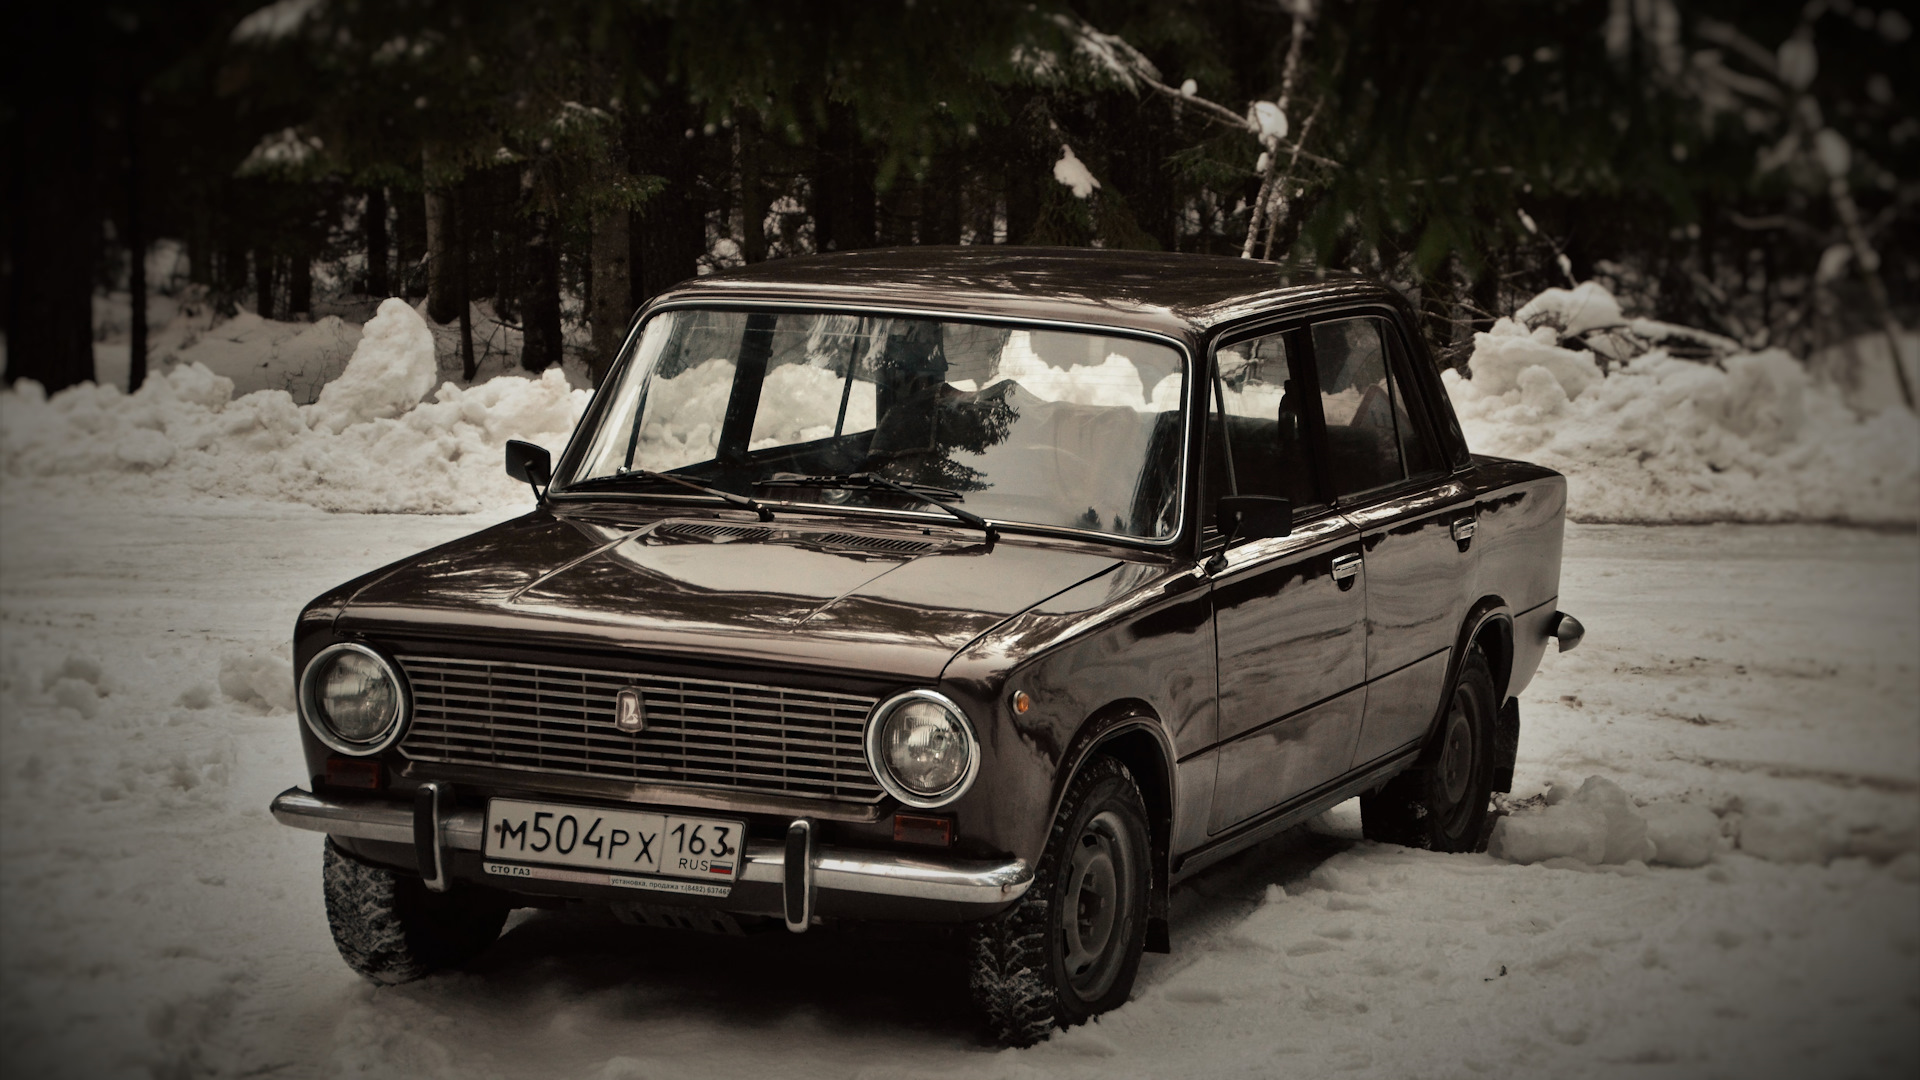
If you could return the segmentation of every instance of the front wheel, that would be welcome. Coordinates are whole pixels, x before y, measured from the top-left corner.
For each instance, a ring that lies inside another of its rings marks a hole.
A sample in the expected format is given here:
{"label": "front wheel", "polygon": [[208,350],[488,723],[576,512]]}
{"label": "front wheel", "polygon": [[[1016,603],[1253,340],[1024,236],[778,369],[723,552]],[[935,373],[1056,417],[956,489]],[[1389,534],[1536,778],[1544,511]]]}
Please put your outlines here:
{"label": "front wheel", "polygon": [[1148,827],[1143,801],[1129,770],[1114,758],[1100,757],[1089,764],[1072,783],[1031,887],[1014,908],[978,926],[972,939],[972,991],[997,1043],[1025,1047],[1045,1038],[1053,1026],[1069,1027],[1123,1004],[1130,994],[1144,948],[1149,884]]}
{"label": "front wheel", "polygon": [[1439,742],[1428,749],[1420,764],[1391,780],[1375,794],[1361,796],[1363,834],[1369,839],[1444,852],[1472,852],[1485,850],[1492,781],[1493,743],[1497,705],[1491,670],[1484,654],[1477,647],[1469,652],[1459,673],[1437,736]]}
{"label": "front wheel", "polygon": [[350,968],[377,983],[396,984],[415,980],[435,972],[464,965],[496,940],[511,908],[497,893],[471,889],[439,893],[428,890],[420,878],[364,863],[339,850],[330,837],[325,843],[323,881],[328,920],[337,949]]}

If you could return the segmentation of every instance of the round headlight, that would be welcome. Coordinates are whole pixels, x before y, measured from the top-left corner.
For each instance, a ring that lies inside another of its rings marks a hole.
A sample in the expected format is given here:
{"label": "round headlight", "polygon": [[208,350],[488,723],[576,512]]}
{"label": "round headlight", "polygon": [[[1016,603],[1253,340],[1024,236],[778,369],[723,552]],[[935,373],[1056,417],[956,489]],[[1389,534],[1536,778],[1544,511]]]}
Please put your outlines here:
{"label": "round headlight", "polygon": [[368,647],[354,643],[340,643],[323,650],[305,667],[300,684],[300,710],[310,729],[328,747],[348,755],[370,755],[386,749],[399,737],[408,710],[400,675],[384,657]]}
{"label": "round headlight", "polygon": [[928,808],[945,804],[959,797],[970,786],[979,766],[978,744],[965,714],[952,700],[931,691],[915,690],[888,700],[876,710],[868,732],[868,760],[885,791],[913,807]]}

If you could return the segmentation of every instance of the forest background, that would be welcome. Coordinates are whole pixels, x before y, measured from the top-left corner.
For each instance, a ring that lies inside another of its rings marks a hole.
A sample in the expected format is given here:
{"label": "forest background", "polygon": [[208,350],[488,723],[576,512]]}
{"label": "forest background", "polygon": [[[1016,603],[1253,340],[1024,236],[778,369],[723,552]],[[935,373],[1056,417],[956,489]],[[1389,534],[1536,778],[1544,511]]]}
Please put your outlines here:
{"label": "forest background", "polygon": [[160,287],[215,314],[299,320],[401,294],[458,335],[467,379],[476,377],[474,322],[511,330],[520,365],[540,372],[572,353],[602,372],[639,305],[677,280],[724,267],[817,251],[934,243],[1062,244],[1248,255],[1376,274],[1409,293],[1444,363],[1463,365],[1474,334],[1544,288],[1598,280],[1633,313],[1708,332],[1668,348],[1700,359],[1776,345],[1803,359],[1844,340],[1899,341],[1920,300],[1920,140],[1911,21],[1898,10],[1843,0],[1767,5],[1731,0],[1173,0],[866,0],[378,0],[124,0],[8,6],[4,130],[5,380],[32,378],[50,391],[95,379],[96,295],[123,290],[131,303],[130,389],[147,377],[147,295]]}

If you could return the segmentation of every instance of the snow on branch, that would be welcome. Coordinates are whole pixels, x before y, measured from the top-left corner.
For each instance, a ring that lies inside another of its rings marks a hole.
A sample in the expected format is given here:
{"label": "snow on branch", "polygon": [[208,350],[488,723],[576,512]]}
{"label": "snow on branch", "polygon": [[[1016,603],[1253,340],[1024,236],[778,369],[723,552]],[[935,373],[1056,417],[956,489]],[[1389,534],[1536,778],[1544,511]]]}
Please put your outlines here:
{"label": "snow on branch", "polygon": [[302,136],[297,128],[290,127],[263,137],[236,169],[235,175],[242,178],[266,176],[292,178],[304,173],[315,161],[325,146],[319,136]]}
{"label": "snow on branch", "polygon": [[230,41],[236,44],[247,43],[270,43],[286,39],[296,33],[321,6],[324,0],[278,0],[254,11],[240,20],[231,33]]}
{"label": "snow on branch", "polygon": [[[1118,36],[1104,33],[1076,16],[1061,14],[1053,17],[1074,42],[1076,55],[1097,63],[1103,74],[1134,92],[1143,87],[1196,109],[1215,122],[1248,132],[1266,144],[1273,129],[1280,132],[1269,148],[1284,149],[1300,157],[1328,167],[1339,167],[1339,162],[1284,142],[1287,126],[1281,106],[1272,102],[1254,102],[1243,114],[1199,95],[1196,82],[1188,78],[1178,88],[1165,83],[1154,64]],[[1054,81],[1062,75],[1058,57],[1025,49],[1016,51],[1015,63],[1033,77]]]}
{"label": "snow on branch", "polygon": [[1101,187],[1100,183],[1076,155],[1070,145],[1062,144],[1062,157],[1053,166],[1053,175],[1056,181],[1069,188],[1076,198],[1084,200],[1090,198],[1093,192]]}

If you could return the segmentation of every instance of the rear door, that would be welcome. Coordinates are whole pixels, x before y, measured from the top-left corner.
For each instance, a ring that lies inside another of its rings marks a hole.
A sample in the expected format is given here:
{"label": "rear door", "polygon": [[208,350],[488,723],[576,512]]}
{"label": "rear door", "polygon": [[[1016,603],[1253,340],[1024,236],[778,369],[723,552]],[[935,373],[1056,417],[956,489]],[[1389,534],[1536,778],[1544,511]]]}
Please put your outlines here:
{"label": "rear door", "polygon": [[1464,486],[1450,478],[1433,425],[1409,366],[1415,359],[1397,319],[1381,311],[1317,318],[1310,330],[1327,440],[1328,468],[1336,508],[1358,530],[1364,557],[1367,692],[1364,720],[1351,764],[1357,769],[1423,738],[1440,702],[1457,633],[1476,580],[1471,538],[1475,523],[1473,503]]}
{"label": "rear door", "polygon": [[[1306,330],[1302,328],[1229,340],[1216,351],[1216,382],[1212,388],[1202,482],[1203,523],[1210,550],[1225,561],[1212,578],[1219,684],[1219,765],[1208,833],[1219,833],[1340,776],[1348,767],[1362,725],[1365,696],[1365,592],[1359,587],[1360,531],[1330,504],[1315,461],[1319,451],[1311,388]],[[1293,535],[1225,546],[1213,516],[1216,498],[1231,493],[1284,496],[1295,504]]]}

